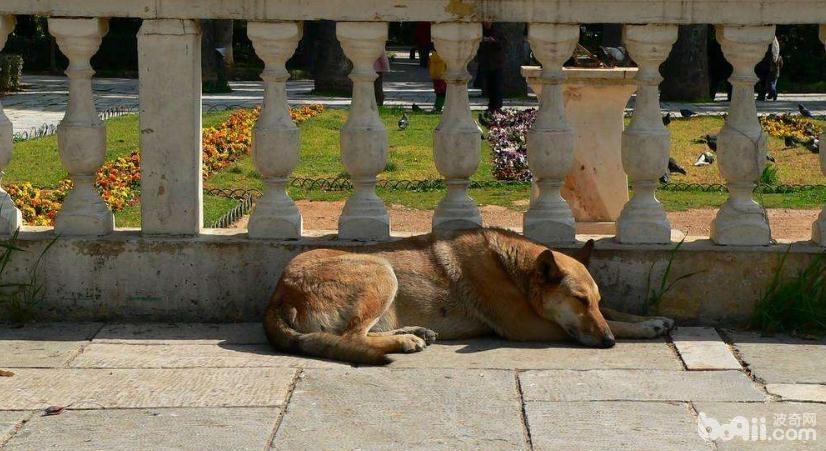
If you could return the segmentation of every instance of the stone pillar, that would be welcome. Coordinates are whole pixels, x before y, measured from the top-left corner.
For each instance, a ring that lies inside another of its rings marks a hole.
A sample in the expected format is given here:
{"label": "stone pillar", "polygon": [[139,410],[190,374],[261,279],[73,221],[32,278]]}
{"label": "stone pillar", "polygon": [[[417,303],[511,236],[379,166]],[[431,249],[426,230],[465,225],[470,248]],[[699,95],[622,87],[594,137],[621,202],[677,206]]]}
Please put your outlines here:
{"label": "stone pillar", "polygon": [[572,54],[579,37],[579,27],[575,25],[530,24],[528,38],[534,54],[543,66],[539,81],[541,85],[540,106],[535,122],[527,136],[528,160],[539,194],[531,200],[531,204],[523,219],[523,228],[525,236],[544,243],[574,242],[576,233],[574,217],[568,204],[562,197],[560,191],[566,176],[572,167],[574,151],[574,132],[566,118],[563,96],[563,82],[565,78],[561,66]]}
{"label": "stone pillar", "polygon": [[[23,225],[22,215],[19,209],[15,205],[13,200],[5,190],[0,185],[0,236],[5,236],[10,235],[21,226]],[[3,110],[2,103],[0,103],[0,181],[2,181],[3,171],[7,166],[12,158],[13,146],[13,130],[12,123],[5,114]],[[4,47],[7,37],[15,27],[15,16],[0,16],[0,52]]]}
{"label": "stone pillar", "polygon": [[55,220],[55,232],[63,236],[104,235],[112,232],[114,227],[114,216],[95,188],[96,171],[104,163],[106,151],[106,129],[96,110],[93,97],[91,79],[94,73],[89,61],[97,51],[103,37],[108,30],[108,20],[99,18],[48,18],[49,32],[54,36],[61,51],[70,61],[66,71],[69,81],[69,98],[66,114],[57,128],[58,147],[62,163],[67,170],[74,186],[67,196]]}
{"label": "stone pillar", "polygon": [[476,171],[480,162],[481,130],[472,117],[469,104],[467,85],[471,77],[467,69],[467,64],[475,55],[482,36],[481,23],[442,23],[432,25],[431,34],[436,50],[447,65],[445,80],[447,85],[446,104],[439,124],[434,131],[434,160],[438,171],[446,180],[447,194],[436,207],[433,218],[433,229],[440,230],[459,229],[480,227],[482,223],[481,214],[474,200],[467,194],[470,178]]}
{"label": "stone pillar", "polygon": [[302,35],[302,25],[296,22],[249,22],[247,31],[258,55],[265,63],[265,68],[261,75],[265,88],[263,109],[253,131],[253,144],[252,153],[255,166],[262,176],[266,187],[263,197],[258,201],[249,221],[248,231],[251,238],[296,239],[302,235],[302,218],[295,204],[286,192],[287,178],[298,163],[300,139],[299,130],[291,118],[286,93],[286,81],[290,76],[284,65],[294,52]]}
{"label": "stone pillar", "polygon": [[754,68],[763,57],[774,36],[775,26],[718,26],[717,37],[726,58],[735,69],[729,80],[733,86],[732,100],[728,117],[718,137],[718,148],[720,171],[727,183],[729,197],[719,210],[711,226],[711,238],[715,243],[723,245],[769,245],[771,238],[767,217],[762,207],[753,200],[752,192],[765,166],[767,147],[767,140],[758,120],[754,96],[754,86],[757,81]]}
{"label": "stone pillar", "polygon": [[201,36],[198,23],[192,20],[158,19],[144,21],[138,34],[140,110],[142,190],[141,198],[142,234],[197,235],[203,224],[201,100]]}
{"label": "stone pillar", "polygon": [[[826,246],[826,208],[825,206],[818,218],[813,224],[812,229],[812,238],[814,242],[822,246]],[[821,135],[819,144],[820,148],[819,154],[821,169],[824,174],[826,174],[826,132]],[[821,41],[826,45],[826,24],[822,24],[820,28],[819,36]]]}
{"label": "stone pillar", "polygon": [[649,25],[641,26],[627,25],[624,41],[630,55],[640,68],[635,79],[638,86],[635,106],[631,123],[622,134],[622,158],[624,170],[634,184],[634,196],[624,207],[617,221],[617,241],[623,243],[669,243],[671,239],[671,228],[664,209],[655,196],[655,191],[661,176],[668,171],[668,164],[670,144],[670,133],[662,122],[659,97],[659,84],[663,79],[658,69],[668,56],[677,37],[678,30],[676,25]]}
{"label": "stone pillar", "polygon": [[377,77],[373,64],[384,52],[388,32],[387,24],[382,22],[338,22],[336,26],[336,35],[346,56],[354,66],[349,76],[353,83],[351,111],[340,132],[342,160],[351,178],[354,188],[353,194],[347,200],[339,221],[339,238],[346,240],[387,240],[390,235],[390,220],[384,203],[375,193],[376,176],[386,167],[388,143],[387,132],[379,116],[374,93],[374,81]]}

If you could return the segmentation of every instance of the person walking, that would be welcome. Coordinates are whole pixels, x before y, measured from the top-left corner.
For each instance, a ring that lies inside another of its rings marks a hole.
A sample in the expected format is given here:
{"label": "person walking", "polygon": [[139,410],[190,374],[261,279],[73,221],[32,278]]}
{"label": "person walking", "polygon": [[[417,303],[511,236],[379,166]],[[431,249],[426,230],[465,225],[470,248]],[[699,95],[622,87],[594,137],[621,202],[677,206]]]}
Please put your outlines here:
{"label": "person walking", "polygon": [[483,37],[479,47],[477,56],[479,67],[479,72],[484,84],[484,90],[489,100],[486,115],[501,110],[503,103],[503,80],[505,61],[505,57],[502,38],[490,22],[483,23]]}
{"label": "person walking", "polygon": [[374,82],[374,88],[376,103],[378,107],[383,106],[385,98],[383,90],[383,83],[384,73],[390,71],[390,63],[385,51],[382,51],[381,55],[374,63],[374,69],[377,73],[377,77]]}
{"label": "person walking", "polygon": [[777,85],[780,73],[784,63],[782,55],[780,53],[780,48],[778,39],[775,36],[771,48],[772,60],[770,64],[769,77],[769,85],[767,99],[776,101],[778,96],[777,89]]}
{"label": "person walking", "polygon": [[437,113],[442,111],[445,102],[446,94],[446,82],[444,78],[444,75],[446,71],[446,64],[434,49],[429,55],[429,64],[428,68],[430,77],[432,81],[436,99],[434,105],[433,112]]}

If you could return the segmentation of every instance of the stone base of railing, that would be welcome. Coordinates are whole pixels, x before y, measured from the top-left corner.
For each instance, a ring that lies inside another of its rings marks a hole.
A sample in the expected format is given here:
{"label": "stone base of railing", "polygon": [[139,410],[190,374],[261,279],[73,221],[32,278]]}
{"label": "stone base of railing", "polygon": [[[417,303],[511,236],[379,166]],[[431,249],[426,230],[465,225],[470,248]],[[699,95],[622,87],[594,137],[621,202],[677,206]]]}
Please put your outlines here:
{"label": "stone base of railing", "polygon": [[[281,271],[290,259],[300,252],[319,247],[359,247],[365,243],[337,241],[334,232],[305,232],[305,238],[293,241],[273,241],[247,238],[246,234],[234,230],[208,229],[199,237],[142,237],[137,230],[119,230],[104,238],[59,238],[44,258],[37,279],[44,287],[45,298],[38,308],[42,319],[78,320],[183,321],[199,322],[259,320]],[[771,280],[787,245],[734,248],[714,245],[708,240],[688,237],[676,257],[671,272],[671,279],[690,272],[705,271],[698,275],[678,283],[664,299],[658,313],[675,317],[685,322],[721,325],[747,321],[755,302]],[[642,309],[652,263],[651,286],[658,286],[673,245],[622,245],[605,236],[578,235],[578,239],[599,238],[590,268],[601,288],[605,304],[624,310],[638,311]],[[34,261],[54,236],[51,230],[27,228],[21,234],[20,246],[27,252],[15,254],[3,277],[2,283],[27,281]],[[796,243],[791,249],[784,269],[791,275],[823,250],[808,243]],[[563,247],[574,249],[582,243]]]}

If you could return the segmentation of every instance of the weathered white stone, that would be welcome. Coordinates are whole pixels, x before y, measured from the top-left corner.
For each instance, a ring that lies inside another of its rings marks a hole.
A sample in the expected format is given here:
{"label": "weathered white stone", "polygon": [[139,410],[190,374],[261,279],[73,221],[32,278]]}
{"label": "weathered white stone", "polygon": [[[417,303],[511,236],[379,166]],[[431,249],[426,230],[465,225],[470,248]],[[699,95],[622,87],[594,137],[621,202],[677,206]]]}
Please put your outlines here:
{"label": "weathered white stone", "polygon": [[281,354],[277,352],[268,344],[245,345],[235,344],[206,345],[202,344],[146,345],[136,344],[94,343],[85,347],[82,354],[72,361],[71,366],[77,368],[220,368],[263,367],[323,367],[338,366],[347,364],[305,357]]}
{"label": "weathered white stone", "polygon": [[[624,125],[623,116],[630,97],[637,88],[633,77],[638,72],[636,68],[591,69],[583,68],[565,68],[564,99],[566,118],[572,125],[575,135],[573,169],[567,174],[561,196],[568,202],[577,223],[590,222],[603,223],[610,228],[619,216],[623,207],[628,201],[628,181],[622,165],[621,140]],[[541,68],[526,66],[521,70],[535,94],[542,96],[538,82]],[[532,198],[537,196],[537,188],[533,187]]]}
{"label": "weathered white stone", "polygon": [[[750,423],[747,433],[755,429],[755,436],[748,435],[748,440],[743,440],[740,435],[735,436],[728,440],[718,438],[714,443],[716,449],[724,451],[731,450],[809,450],[822,448],[822,441],[826,433],[826,425],[821,419],[826,417],[826,405],[809,403],[795,403],[791,402],[773,403],[744,403],[700,402],[693,404],[697,413],[714,420],[721,425],[729,425],[738,417],[745,418]],[[795,440],[786,440],[785,434],[790,428],[796,432],[802,429],[814,429],[817,439],[797,434]],[[803,426],[803,414],[814,414],[815,424],[807,420]],[[781,431],[784,435],[782,440],[776,440],[773,436],[775,430]],[[760,436],[761,424],[765,424],[765,440]],[[751,424],[752,418],[757,420],[757,428],[752,429]],[[796,421],[799,426],[792,426]]]}
{"label": "weathered white stone", "polygon": [[785,336],[761,337],[758,333],[744,332],[732,333],[733,341],[742,359],[756,377],[767,383],[809,383],[826,384],[826,342],[796,339]]}
{"label": "weathered white stone", "polygon": [[383,54],[387,37],[387,23],[363,22],[338,22],[336,26],[336,35],[346,56],[354,66],[349,76],[353,83],[352,105],[348,119],[340,130],[342,161],[351,177],[353,185],[353,192],[346,202],[339,220],[339,238],[347,240],[387,240],[390,235],[390,219],[383,201],[375,193],[376,176],[386,167],[388,143],[387,132],[378,113],[373,83],[377,76],[374,66],[375,61]]}
{"label": "weathered white stone", "polygon": [[710,370],[741,369],[741,366],[727,345],[713,328],[701,327],[681,327],[671,333],[673,342],[688,370]]}
{"label": "weathered white stone", "polygon": [[346,369],[306,370],[296,387],[273,444],[278,449],[526,449],[526,442],[520,418],[521,406],[513,373],[508,371],[460,370],[395,370],[368,368]]}
{"label": "weathered white stone", "polygon": [[711,226],[710,236],[715,243],[725,245],[769,245],[771,240],[767,217],[762,207],[753,200],[752,192],[766,164],[767,138],[758,120],[754,96],[754,84],[758,81],[753,68],[763,57],[775,34],[775,26],[736,27],[732,26],[719,26],[717,30],[717,39],[720,43],[726,58],[735,69],[729,80],[733,87],[729,115],[718,136],[718,148],[720,172],[726,180],[729,196],[727,200],[720,208]]}
{"label": "weathered white stone", "polygon": [[[23,225],[22,214],[19,209],[15,206],[14,201],[4,189],[0,185],[0,235],[9,235]],[[13,144],[13,128],[11,122],[4,112],[2,104],[0,101],[0,181],[2,181],[3,171],[10,161],[12,156]],[[8,35],[14,30],[16,20],[14,16],[4,16],[0,15],[0,52],[3,49]]]}
{"label": "weathered white stone", "polygon": [[201,61],[201,35],[198,23],[192,20],[174,20],[161,19],[144,21],[138,34],[141,150],[141,225],[143,234],[197,235],[203,225],[202,194]]}
{"label": "weathered white stone", "polygon": [[302,25],[295,22],[251,22],[246,29],[258,55],[265,63],[265,68],[261,76],[264,81],[264,104],[259,118],[254,127],[252,155],[257,169],[261,174],[266,187],[263,197],[257,201],[248,225],[249,236],[253,238],[286,239],[296,239],[302,235],[302,218],[295,204],[286,192],[287,178],[298,163],[300,140],[300,132],[290,115],[286,92],[286,81],[290,76],[284,65],[294,52],[302,35]]}
{"label": "weathered white stone", "polygon": [[565,177],[572,167],[574,152],[574,132],[566,118],[562,93],[564,77],[562,65],[571,55],[579,37],[579,27],[575,25],[530,24],[528,38],[535,56],[544,65],[539,80],[541,87],[540,106],[535,122],[527,136],[528,161],[538,190],[537,197],[532,197],[530,207],[523,217],[523,233],[530,238],[545,243],[574,241],[576,232],[574,217],[569,206],[561,196],[560,190]]}
{"label": "weathered white stone", "polygon": [[826,403],[826,385],[814,384],[767,384],[766,388],[769,393],[779,396],[784,400],[798,401],[817,402]]}
{"label": "weathered white stone", "polygon": [[481,226],[482,221],[480,212],[474,200],[467,194],[470,178],[476,171],[480,162],[481,130],[470,114],[467,84],[471,77],[467,69],[467,65],[476,53],[482,34],[481,23],[439,23],[432,26],[431,32],[436,51],[445,62],[447,69],[444,77],[447,87],[445,108],[439,123],[434,132],[434,159],[437,170],[445,179],[448,194],[438,203],[433,216],[433,229],[442,230],[471,228]]}
{"label": "weathered white stone", "polygon": [[673,25],[647,25],[641,26],[627,25],[624,30],[624,42],[630,55],[639,67],[635,80],[638,86],[634,112],[631,122],[622,135],[622,154],[623,166],[634,186],[634,196],[624,207],[617,221],[617,241],[624,243],[668,243],[671,239],[671,228],[664,209],[655,196],[655,191],[663,174],[667,173],[670,144],[670,134],[661,119],[659,96],[659,84],[663,79],[658,69],[668,56],[677,37],[677,27]]}
{"label": "weathered white stone", "polygon": [[256,321],[255,323],[151,323],[129,324],[110,324],[103,327],[95,336],[92,343],[152,344],[230,344],[234,345],[261,344],[267,343],[262,324]]}
{"label": "weathered white stone", "polygon": [[649,449],[688,450],[711,449],[710,443],[704,441],[697,433],[696,421],[686,403],[632,402],[525,402],[525,411],[534,449],[543,450],[576,449],[600,450]]}
{"label": "weathered white stone", "polygon": [[[826,207],[824,207],[817,220],[813,223],[812,230],[812,238],[814,242],[826,247]],[[819,147],[820,164],[822,172],[826,174],[826,131],[820,136]],[[819,34],[820,40],[826,45],[826,24],[821,24]]]}
{"label": "weathered white stone", "polygon": [[0,411],[0,446],[2,446],[17,430],[23,423],[27,419],[32,416],[32,412],[9,411],[9,412]]}
{"label": "weathered white stone", "polygon": [[593,370],[587,371],[555,370],[533,371],[519,373],[525,401],[603,401],[626,400],[651,401],[763,401],[765,397],[744,373],[737,371],[722,371],[700,372],[650,370]]}
{"label": "weathered white stone", "polygon": [[36,416],[24,426],[4,448],[12,450],[51,449],[94,450],[167,449],[184,450],[224,449],[243,450],[259,450],[266,447],[279,413],[279,408],[219,408],[177,409],[71,410],[56,416]]}
{"label": "weathered white stone", "polygon": [[0,410],[37,410],[52,406],[70,406],[77,409],[147,408],[178,407],[270,407],[283,405],[289,387],[297,370],[285,368],[234,368],[206,369],[195,368],[189,369],[16,369],[14,377],[0,377]]}
{"label": "weathered white stone", "polygon": [[67,170],[74,184],[55,219],[55,231],[63,236],[104,235],[112,232],[114,228],[114,216],[95,188],[96,171],[104,162],[106,151],[106,129],[95,108],[90,79],[94,73],[90,63],[91,58],[97,51],[103,37],[108,31],[108,20],[96,18],[88,19],[49,18],[49,31],[55,38],[60,49],[70,61],[66,73],[70,81],[67,111],[57,129],[58,147],[63,165]]}
{"label": "weathered white stone", "polygon": [[395,360],[391,367],[444,368],[536,369],[573,369],[577,370],[596,369],[661,369],[680,370],[682,366],[670,348],[664,342],[650,341],[638,342],[620,341],[613,349],[600,349],[588,348],[576,345],[510,342],[496,339],[479,339],[470,341],[457,342],[451,341],[442,342],[438,341],[422,352],[404,355],[392,356]]}

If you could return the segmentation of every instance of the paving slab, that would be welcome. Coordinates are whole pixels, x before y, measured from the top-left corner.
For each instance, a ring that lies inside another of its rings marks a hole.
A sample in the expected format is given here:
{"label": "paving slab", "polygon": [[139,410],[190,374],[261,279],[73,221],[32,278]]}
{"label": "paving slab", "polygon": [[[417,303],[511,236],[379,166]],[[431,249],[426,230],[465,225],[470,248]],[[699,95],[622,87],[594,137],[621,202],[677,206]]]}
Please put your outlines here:
{"label": "paving slab", "polygon": [[297,370],[286,368],[233,368],[229,369],[18,369],[14,377],[0,378],[0,410],[37,410],[52,406],[68,406],[79,409],[189,407],[264,407],[281,406]]}
{"label": "paving slab", "polygon": [[63,367],[80,352],[82,348],[103,325],[97,323],[46,323],[14,327],[0,324],[0,368],[49,367]]}
{"label": "paving slab", "polygon": [[821,402],[826,403],[826,385],[814,384],[767,384],[766,388],[769,393],[779,396],[784,400]]}
{"label": "paving slab", "polygon": [[249,367],[320,367],[349,366],[349,364],[278,353],[268,345],[144,345],[93,343],[85,347],[83,353],[73,360],[71,367],[84,368],[204,368]]}
{"label": "paving slab", "polygon": [[32,416],[32,412],[12,411],[0,411],[0,447],[4,447],[2,446],[28,418]]}
{"label": "paving slab", "polygon": [[702,327],[681,327],[672,332],[672,340],[688,370],[710,370],[741,369],[741,366],[728,346],[714,328]]}
{"label": "paving slab", "polygon": [[734,332],[730,335],[743,360],[757,377],[768,383],[826,383],[826,341],[812,341],[792,338],[787,336],[761,337],[758,333],[748,332]]}
{"label": "paving slab", "polygon": [[533,447],[537,450],[585,449],[590,450],[691,450],[712,449],[711,443],[702,439],[697,431],[697,421],[693,416],[687,403],[631,402],[526,402],[525,412],[530,430]]}
{"label": "paving slab", "polygon": [[132,324],[109,324],[103,327],[93,340],[94,343],[154,344],[263,344],[267,343],[262,324],[257,322],[254,323],[223,323],[219,324],[203,323],[176,323],[172,324],[158,323]]}
{"label": "paving slab", "polygon": [[688,401],[763,401],[765,397],[745,374],[739,371],[724,371],[702,372],[651,370],[597,370],[583,371],[561,370],[533,370],[520,373],[521,388],[526,401]]}
{"label": "paving slab", "polygon": [[[748,432],[745,439],[739,434],[728,439],[718,437],[714,442],[718,450],[784,450],[800,450],[823,449],[826,438],[826,405],[809,403],[774,402],[766,403],[703,403],[694,403],[696,411],[722,425],[729,425],[737,417],[745,418],[749,425],[745,430]],[[751,423],[754,418],[758,424],[755,435],[751,436],[752,429]],[[801,429],[813,429],[816,435],[815,440],[808,436],[809,432]],[[765,423],[765,434],[761,434],[760,425]]]}
{"label": "paving slab", "polygon": [[612,349],[596,349],[573,345],[538,343],[519,343],[493,339],[480,339],[464,341],[447,341],[439,342],[418,353],[392,356],[395,360],[391,367],[468,368],[514,369],[598,369],[602,368],[623,369],[666,369],[677,370],[682,369],[682,365],[674,353],[664,341],[657,341],[620,342]]}
{"label": "paving slab", "polygon": [[239,450],[260,450],[266,447],[279,413],[279,408],[202,408],[198,409],[148,409],[67,411],[57,416],[35,416],[8,443],[4,449],[17,450],[44,449],[98,450],[165,449],[190,450],[228,449]]}
{"label": "paving slab", "polygon": [[283,450],[307,449],[525,449],[527,441],[521,418],[521,405],[513,372],[496,370],[416,369],[397,370],[381,368],[350,368],[346,369],[306,369],[295,388],[289,406],[273,442],[274,448]]}

